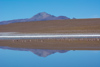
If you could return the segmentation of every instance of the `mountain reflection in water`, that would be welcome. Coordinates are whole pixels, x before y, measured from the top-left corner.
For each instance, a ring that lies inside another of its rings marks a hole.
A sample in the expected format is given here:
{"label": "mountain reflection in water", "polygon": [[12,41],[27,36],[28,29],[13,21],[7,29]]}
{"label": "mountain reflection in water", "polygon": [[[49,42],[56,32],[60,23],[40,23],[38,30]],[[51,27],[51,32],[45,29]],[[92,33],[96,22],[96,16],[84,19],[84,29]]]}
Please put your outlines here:
{"label": "mountain reflection in water", "polygon": [[69,51],[70,50],[55,50],[43,49],[33,49],[21,48],[16,48],[10,47],[0,46],[0,49],[6,49],[13,50],[26,51],[30,51],[35,54],[41,57],[46,57],[50,55],[58,52],[61,53],[65,53]]}

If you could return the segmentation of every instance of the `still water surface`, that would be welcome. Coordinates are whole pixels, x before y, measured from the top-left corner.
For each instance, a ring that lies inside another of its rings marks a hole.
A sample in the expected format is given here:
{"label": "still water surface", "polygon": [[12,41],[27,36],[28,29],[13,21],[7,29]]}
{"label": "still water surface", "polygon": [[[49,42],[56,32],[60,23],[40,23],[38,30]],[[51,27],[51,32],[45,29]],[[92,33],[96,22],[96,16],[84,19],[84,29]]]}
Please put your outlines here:
{"label": "still water surface", "polygon": [[4,47],[0,47],[0,67],[100,67],[100,51],[88,50],[53,50],[37,49],[30,49],[16,48]]}

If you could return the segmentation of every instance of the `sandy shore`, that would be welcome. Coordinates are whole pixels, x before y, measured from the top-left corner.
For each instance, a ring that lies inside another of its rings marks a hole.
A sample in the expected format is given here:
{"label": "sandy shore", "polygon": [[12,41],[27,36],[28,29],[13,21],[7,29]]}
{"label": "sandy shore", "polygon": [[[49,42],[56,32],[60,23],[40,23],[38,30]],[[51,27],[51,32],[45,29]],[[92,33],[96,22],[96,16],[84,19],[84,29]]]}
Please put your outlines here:
{"label": "sandy shore", "polygon": [[64,40],[58,39],[30,39],[32,40],[28,39],[22,39],[24,40],[20,39],[18,40],[0,40],[0,46],[5,46],[19,48],[27,48],[42,49],[47,49],[62,50],[100,50],[100,41],[99,40],[85,39],[81,40],[77,39],[72,40],[70,39],[62,39]]}

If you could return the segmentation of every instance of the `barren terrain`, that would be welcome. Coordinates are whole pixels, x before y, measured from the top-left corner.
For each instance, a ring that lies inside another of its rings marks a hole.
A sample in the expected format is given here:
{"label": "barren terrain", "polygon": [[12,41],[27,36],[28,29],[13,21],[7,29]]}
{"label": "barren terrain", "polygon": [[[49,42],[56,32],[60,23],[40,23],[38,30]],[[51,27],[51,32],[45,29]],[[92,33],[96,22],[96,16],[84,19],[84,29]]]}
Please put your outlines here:
{"label": "barren terrain", "polygon": [[[67,20],[60,20],[44,21],[28,22],[17,23],[13,23],[5,25],[0,25],[0,32],[12,32],[27,33],[25,34],[30,33],[40,33],[38,34],[45,33],[50,33],[48,34],[55,33],[77,33],[75,34],[80,33],[95,33],[99,34],[100,32],[100,19],[71,19]],[[6,46],[20,48],[28,48],[43,49],[52,49],[67,50],[100,50],[100,40],[92,40],[94,41],[90,40],[90,41],[86,39],[82,40],[73,40],[69,41],[69,39],[62,40],[56,39],[31,39],[31,42],[30,39],[20,39],[18,40],[0,40],[0,46]]]}
{"label": "barren terrain", "polygon": [[100,19],[70,19],[68,20],[56,20],[46,21],[42,21],[28,22],[13,23],[5,25],[0,25],[0,32],[13,32],[28,33],[100,33]]}

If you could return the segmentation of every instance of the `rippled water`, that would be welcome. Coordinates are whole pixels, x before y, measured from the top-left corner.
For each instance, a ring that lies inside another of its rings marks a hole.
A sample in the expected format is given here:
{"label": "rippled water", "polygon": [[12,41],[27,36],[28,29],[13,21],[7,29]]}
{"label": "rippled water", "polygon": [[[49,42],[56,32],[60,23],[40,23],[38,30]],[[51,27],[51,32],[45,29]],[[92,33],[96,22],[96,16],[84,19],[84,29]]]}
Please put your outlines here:
{"label": "rippled water", "polygon": [[90,50],[92,51],[86,50],[54,50],[38,49],[32,49],[18,48],[4,47],[0,47],[0,67],[100,67],[100,51],[96,51]]}

